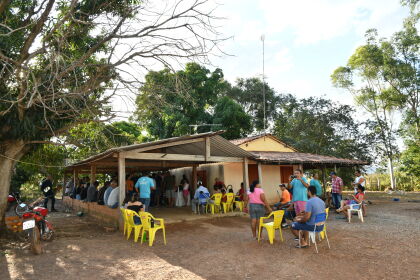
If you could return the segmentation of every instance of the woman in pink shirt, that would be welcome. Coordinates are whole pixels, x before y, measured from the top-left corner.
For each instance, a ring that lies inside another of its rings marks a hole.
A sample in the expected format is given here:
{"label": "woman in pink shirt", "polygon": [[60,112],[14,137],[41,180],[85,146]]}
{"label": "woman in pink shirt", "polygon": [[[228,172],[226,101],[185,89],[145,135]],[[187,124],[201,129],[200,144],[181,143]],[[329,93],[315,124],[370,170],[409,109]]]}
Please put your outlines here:
{"label": "woman in pink shirt", "polygon": [[264,216],[266,212],[266,208],[270,213],[272,210],[266,200],[264,192],[258,180],[256,180],[251,184],[250,189],[247,193],[248,194],[245,200],[245,205],[248,204],[249,213],[251,218],[251,227],[252,233],[254,238],[257,238],[257,228],[259,227],[259,223],[260,217]]}

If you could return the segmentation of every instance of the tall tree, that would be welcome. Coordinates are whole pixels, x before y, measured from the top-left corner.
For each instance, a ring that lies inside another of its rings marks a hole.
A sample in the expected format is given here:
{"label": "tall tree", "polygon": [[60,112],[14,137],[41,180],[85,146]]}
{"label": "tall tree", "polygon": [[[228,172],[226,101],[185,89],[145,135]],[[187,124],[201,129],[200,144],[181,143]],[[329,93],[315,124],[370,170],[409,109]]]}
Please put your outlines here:
{"label": "tall tree", "polygon": [[317,98],[313,97],[299,100],[295,97],[291,95],[286,95],[282,97],[282,102],[278,109],[278,117],[274,124],[274,134],[287,143],[302,152],[313,153],[348,158],[355,158],[363,160],[370,160],[369,143],[365,141],[365,137],[366,133],[364,129],[365,124],[356,121],[354,117],[354,110],[351,106],[334,103],[330,100],[322,98]]}
{"label": "tall tree", "polygon": [[389,40],[379,39],[376,30],[370,30],[366,33],[367,41],[365,45],[359,47],[350,58],[346,67],[338,67],[332,75],[332,81],[335,86],[347,89],[355,96],[356,102],[372,115],[377,125],[377,132],[380,137],[380,142],[377,146],[378,150],[388,159],[392,188],[395,189],[394,171],[393,162],[397,153],[395,141],[396,135],[396,128],[393,122],[393,113],[398,110],[404,114],[404,122],[414,127],[414,139],[418,143],[419,136],[420,118],[418,109],[419,105],[419,88],[420,84],[419,49],[420,38],[413,21],[406,20],[402,31],[396,33]]}
{"label": "tall tree", "polygon": [[46,141],[53,137],[65,134],[72,127],[78,124],[93,121],[105,121],[114,115],[110,112],[109,102],[114,92],[121,87],[130,88],[138,85],[137,69],[145,69],[155,62],[169,66],[181,59],[195,58],[199,60],[206,60],[208,52],[214,49],[219,41],[219,34],[212,24],[215,18],[209,11],[207,0],[173,1],[163,8],[154,6],[150,1],[128,0],[98,0],[86,1],[78,0],[64,1],[46,0],[42,1],[22,0],[20,1],[0,1],[0,173],[0,227],[4,220],[4,211],[13,167],[16,161],[27,153],[31,145]]}
{"label": "tall tree", "polygon": [[[236,81],[234,86],[226,93],[242,106],[247,114],[252,117],[252,126],[255,132],[263,132],[264,128],[264,115],[263,90],[263,82],[258,78],[241,78]],[[266,99],[266,125],[267,127],[276,119],[276,109],[282,98],[266,83],[264,85]]]}
{"label": "tall tree", "polygon": [[[137,108],[135,112],[134,117],[144,129],[148,131],[153,138],[165,138],[189,134],[191,130],[189,125],[212,124],[212,110],[217,101],[218,97],[230,86],[223,78],[223,73],[221,69],[217,69],[212,72],[203,66],[196,63],[187,63],[184,70],[178,71],[174,73],[167,69],[159,71],[150,71],[146,76],[146,81],[140,90],[136,100]],[[210,127],[199,127],[198,132],[208,131]]]}
{"label": "tall tree", "polygon": [[251,123],[251,118],[243,109],[239,104],[230,98],[225,96],[218,100],[214,109],[213,122],[215,124],[222,124],[221,128],[227,131],[222,135],[228,139],[234,139],[247,136],[252,130]]}

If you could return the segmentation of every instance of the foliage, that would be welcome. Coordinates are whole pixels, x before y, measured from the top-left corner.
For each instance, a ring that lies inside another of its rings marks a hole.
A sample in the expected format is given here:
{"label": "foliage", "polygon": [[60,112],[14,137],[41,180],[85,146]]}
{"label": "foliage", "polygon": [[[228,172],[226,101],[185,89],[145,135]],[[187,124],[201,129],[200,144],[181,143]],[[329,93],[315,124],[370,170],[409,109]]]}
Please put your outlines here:
{"label": "foliage", "polygon": [[222,125],[221,129],[227,130],[223,135],[224,138],[229,139],[234,139],[244,137],[251,131],[251,117],[245,113],[243,109],[240,105],[230,98],[225,96],[218,100],[214,108],[213,123]]}
{"label": "foliage", "polygon": [[[223,78],[223,74],[221,69],[217,69],[212,72],[206,68],[195,63],[187,63],[185,70],[181,70],[174,73],[167,69],[156,72],[151,70],[146,76],[146,82],[141,88],[136,100],[137,107],[135,112],[134,117],[144,129],[148,131],[151,136],[158,139],[184,135],[191,132],[189,125],[212,124],[212,109],[216,104],[218,97],[230,86]],[[199,127],[197,132],[202,132],[209,131],[210,127]]]}
{"label": "foliage", "polygon": [[[263,132],[264,126],[264,119],[263,98],[262,94],[263,90],[263,82],[258,78],[238,78],[235,84],[227,93],[228,95],[241,105],[246,113],[251,116],[252,126],[254,132]],[[277,116],[277,107],[281,100],[281,96],[276,94],[276,92],[265,82],[264,87],[266,103],[266,109],[267,127],[274,122]]]}
{"label": "foliage", "polygon": [[354,119],[354,108],[350,106],[334,103],[329,99],[312,97],[299,100],[290,94],[282,97],[282,102],[278,109],[278,116],[274,124],[274,134],[288,144],[303,152],[319,154],[347,158],[355,158],[363,160],[371,160],[370,155],[370,143],[365,140],[365,123],[360,123]]}

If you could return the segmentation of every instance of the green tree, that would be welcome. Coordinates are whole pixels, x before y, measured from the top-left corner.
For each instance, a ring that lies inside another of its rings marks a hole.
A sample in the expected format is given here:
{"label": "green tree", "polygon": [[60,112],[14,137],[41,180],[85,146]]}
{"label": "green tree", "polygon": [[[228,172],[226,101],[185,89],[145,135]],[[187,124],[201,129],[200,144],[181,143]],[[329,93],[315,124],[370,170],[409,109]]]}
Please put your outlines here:
{"label": "green tree", "polygon": [[225,96],[218,100],[214,109],[213,122],[215,124],[221,124],[223,129],[227,131],[222,135],[228,139],[234,139],[244,137],[252,131],[251,122],[251,117],[245,113],[242,107],[236,102],[229,97]]}
{"label": "green tree", "polygon": [[[212,124],[212,110],[218,99],[230,85],[223,79],[223,74],[221,69],[217,69],[212,72],[206,68],[196,63],[187,63],[184,70],[178,71],[174,73],[167,69],[159,71],[150,71],[146,76],[146,80],[144,84],[141,88],[136,100],[137,107],[135,112],[134,117],[144,129],[148,131],[151,136],[158,139],[189,134],[191,129],[188,125]],[[209,130],[209,127],[200,127],[197,132],[204,132]]]}
{"label": "green tree", "polygon": [[[239,78],[234,85],[227,93],[229,96],[241,105],[246,113],[251,116],[252,127],[255,132],[263,132],[264,128],[264,108],[262,92],[263,92],[263,82],[258,78]],[[265,82],[266,110],[266,117],[267,121],[266,126],[268,127],[277,117],[277,110],[278,105],[281,101],[281,97]]]}
{"label": "green tree", "polygon": [[359,122],[354,119],[354,110],[351,106],[334,103],[330,100],[322,98],[317,98],[313,97],[299,100],[295,97],[291,95],[286,95],[282,97],[283,101],[279,107],[278,116],[273,128],[274,134],[287,143],[302,152],[348,158],[355,158],[363,160],[370,160],[369,142],[365,141],[365,124]]}
{"label": "green tree", "polygon": [[207,55],[221,40],[217,31],[212,25],[215,18],[211,13],[203,10],[207,0],[178,5],[182,1],[176,0],[164,10],[148,1],[131,0],[59,1],[54,0],[38,1],[27,0],[15,1],[0,1],[0,173],[0,227],[4,222],[4,211],[13,168],[16,162],[31,150],[31,145],[50,141],[50,139],[65,134],[74,126],[92,121],[104,122],[114,117],[108,104],[116,88],[131,87],[139,81],[126,68],[134,66],[142,69],[155,62],[169,66],[180,58],[189,58],[206,59]]}

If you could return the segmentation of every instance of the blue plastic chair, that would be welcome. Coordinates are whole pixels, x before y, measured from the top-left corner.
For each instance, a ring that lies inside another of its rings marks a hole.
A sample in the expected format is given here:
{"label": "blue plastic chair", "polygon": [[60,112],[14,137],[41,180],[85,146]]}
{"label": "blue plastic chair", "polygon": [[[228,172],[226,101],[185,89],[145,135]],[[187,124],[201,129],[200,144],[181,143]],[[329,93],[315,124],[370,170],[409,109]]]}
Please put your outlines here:
{"label": "blue plastic chair", "polygon": [[[318,233],[319,240],[321,241],[321,232],[323,232],[323,230],[326,224],[327,213],[325,212],[323,213],[317,214],[315,217],[315,225],[314,230],[309,232],[309,246],[311,242],[312,241],[315,245],[316,253],[318,253],[317,245],[316,240],[316,233]],[[330,250],[330,246],[328,238],[327,233],[325,230],[323,234],[324,234],[327,241],[328,247]],[[299,231],[299,236],[301,235],[301,231]],[[300,244],[300,237],[299,239],[299,246]]]}

